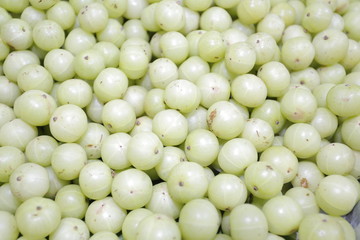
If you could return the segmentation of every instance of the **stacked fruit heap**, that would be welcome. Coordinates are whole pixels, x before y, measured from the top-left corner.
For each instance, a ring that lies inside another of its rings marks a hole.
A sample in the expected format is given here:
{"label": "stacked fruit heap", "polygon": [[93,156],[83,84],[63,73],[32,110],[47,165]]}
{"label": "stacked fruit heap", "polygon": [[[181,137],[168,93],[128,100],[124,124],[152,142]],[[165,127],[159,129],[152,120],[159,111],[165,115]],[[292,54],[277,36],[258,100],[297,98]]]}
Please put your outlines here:
{"label": "stacked fruit heap", "polygon": [[0,0],[0,232],[2,240],[20,239],[24,240],[133,239],[255,240],[298,239],[353,240],[358,229],[345,220],[360,198],[360,13],[360,1],[354,0],[32,0]]}

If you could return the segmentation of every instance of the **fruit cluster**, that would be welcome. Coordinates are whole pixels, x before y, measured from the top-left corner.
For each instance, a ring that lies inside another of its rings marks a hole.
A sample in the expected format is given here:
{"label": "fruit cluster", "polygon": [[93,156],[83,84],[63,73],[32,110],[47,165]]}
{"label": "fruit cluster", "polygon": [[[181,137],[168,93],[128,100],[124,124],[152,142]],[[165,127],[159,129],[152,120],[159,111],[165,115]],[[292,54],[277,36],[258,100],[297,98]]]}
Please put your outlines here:
{"label": "fruit cluster", "polygon": [[360,24],[360,0],[35,0],[0,0],[0,239],[5,240],[117,240],[176,240],[274,240],[289,239],[312,240],[354,240],[360,237],[360,228],[342,218],[352,211],[360,199]]}

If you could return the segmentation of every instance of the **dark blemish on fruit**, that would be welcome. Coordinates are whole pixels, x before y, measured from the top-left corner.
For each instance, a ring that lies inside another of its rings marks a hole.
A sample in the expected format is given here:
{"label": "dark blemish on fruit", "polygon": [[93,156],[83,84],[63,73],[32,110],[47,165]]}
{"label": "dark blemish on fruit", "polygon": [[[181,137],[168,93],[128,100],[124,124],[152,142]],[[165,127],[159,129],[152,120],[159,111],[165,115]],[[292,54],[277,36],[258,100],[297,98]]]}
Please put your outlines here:
{"label": "dark blemish on fruit", "polygon": [[57,117],[53,117],[53,121],[56,122],[58,118]]}
{"label": "dark blemish on fruit", "polygon": [[189,146],[186,147],[187,150],[191,150],[191,147]]}
{"label": "dark blemish on fruit", "polygon": [[180,187],[184,186],[184,182],[180,181],[179,184]]}
{"label": "dark blemish on fruit", "polygon": [[85,56],[84,59],[87,60],[90,58],[87,56]]}
{"label": "dark blemish on fruit", "polygon": [[103,205],[102,203],[100,207],[96,212],[96,214],[99,214],[97,215],[101,214],[102,211],[105,205],[104,202]]}
{"label": "dark blemish on fruit", "polygon": [[116,175],[116,172],[115,171],[111,169],[111,175],[113,179]]}
{"label": "dark blemish on fruit", "polygon": [[216,109],[214,110],[210,113],[209,118],[207,121],[208,125],[211,126],[213,122],[213,121],[217,114],[217,110]]}
{"label": "dark blemish on fruit", "polygon": [[269,170],[273,170],[273,169],[270,165],[266,165],[266,168]]}
{"label": "dark blemish on fruit", "polygon": [[300,181],[300,183],[301,187],[308,188],[309,186],[308,182],[306,178],[302,178]]}
{"label": "dark blemish on fruit", "polygon": [[254,191],[258,191],[258,187],[256,186],[254,186],[253,189]]}
{"label": "dark blemish on fruit", "polygon": [[326,34],[323,38],[324,40],[328,40],[329,38]]}

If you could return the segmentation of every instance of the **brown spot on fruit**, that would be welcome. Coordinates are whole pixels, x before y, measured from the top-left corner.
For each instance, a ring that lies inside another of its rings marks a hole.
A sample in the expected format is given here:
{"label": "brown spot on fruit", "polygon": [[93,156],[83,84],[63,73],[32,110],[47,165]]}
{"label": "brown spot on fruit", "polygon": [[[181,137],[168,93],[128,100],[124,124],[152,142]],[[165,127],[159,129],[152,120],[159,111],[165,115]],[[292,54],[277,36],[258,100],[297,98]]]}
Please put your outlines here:
{"label": "brown spot on fruit", "polygon": [[208,119],[207,120],[208,125],[211,126],[213,122],[213,121],[215,118],[217,114],[217,110],[215,110],[217,109],[213,110],[210,114]]}
{"label": "brown spot on fruit", "polygon": [[308,188],[309,186],[309,184],[306,178],[301,178],[300,183],[301,187]]}
{"label": "brown spot on fruit", "polygon": [[115,171],[111,169],[111,175],[113,179],[116,175],[116,172]]}

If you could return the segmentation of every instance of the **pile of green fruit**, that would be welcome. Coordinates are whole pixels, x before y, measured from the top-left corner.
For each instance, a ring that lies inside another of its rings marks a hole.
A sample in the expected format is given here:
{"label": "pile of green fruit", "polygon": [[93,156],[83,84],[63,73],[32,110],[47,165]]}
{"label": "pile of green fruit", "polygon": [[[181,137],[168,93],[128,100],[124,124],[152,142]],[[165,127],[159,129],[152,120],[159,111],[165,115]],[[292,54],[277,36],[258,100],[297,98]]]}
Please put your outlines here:
{"label": "pile of green fruit", "polygon": [[360,238],[360,229],[358,215],[360,190],[360,0],[36,0],[0,0],[0,240],[181,240],[274,240],[289,239],[312,240],[354,240]]}

